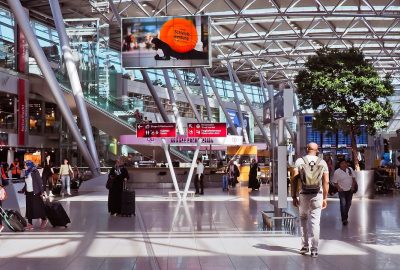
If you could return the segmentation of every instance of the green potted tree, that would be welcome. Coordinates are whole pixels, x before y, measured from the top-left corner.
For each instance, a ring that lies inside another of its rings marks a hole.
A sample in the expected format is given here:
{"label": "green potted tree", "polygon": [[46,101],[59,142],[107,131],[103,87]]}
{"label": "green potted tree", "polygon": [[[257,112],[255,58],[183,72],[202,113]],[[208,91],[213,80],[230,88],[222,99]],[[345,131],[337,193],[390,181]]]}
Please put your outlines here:
{"label": "green potted tree", "polygon": [[342,130],[350,135],[352,150],[352,157],[357,172],[360,170],[356,137],[360,132],[360,127],[364,125],[371,136],[379,130],[386,127],[393,114],[392,106],[387,98],[395,93],[390,80],[390,73],[385,78],[381,78],[372,64],[368,61],[360,50],[353,48],[346,50],[340,50],[324,48],[308,58],[305,64],[305,68],[299,72],[295,79],[300,109],[314,109],[314,118],[313,125],[317,130],[335,132]]}

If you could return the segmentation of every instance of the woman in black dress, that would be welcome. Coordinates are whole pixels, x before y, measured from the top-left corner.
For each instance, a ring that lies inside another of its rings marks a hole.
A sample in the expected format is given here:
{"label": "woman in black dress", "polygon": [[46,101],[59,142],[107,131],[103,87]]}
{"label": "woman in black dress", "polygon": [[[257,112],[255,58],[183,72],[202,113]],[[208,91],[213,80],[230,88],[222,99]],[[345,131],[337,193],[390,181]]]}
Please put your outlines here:
{"label": "woman in black dress", "polygon": [[111,216],[112,215],[117,215],[121,213],[121,200],[124,182],[128,180],[129,176],[128,172],[121,162],[117,160],[115,166],[110,171],[109,175],[109,179],[111,179],[111,184],[109,189],[108,204],[108,210]]}
{"label": "woman in black dress", "polygon": [[259,189],[259,183],[257,178],[257,174],[259,169],[258,164],[255,159],[252,159],[252,161],[250,165],[249,179],[248,188],[252,188],[252,190]]}
{"label": "woman in black dress", "polygon": [[22,189],[26,196],[26,217],[28,220],[27,230],[32,230],[34,227],[32,223],[33,219],[41,219],[41,223],[40,228],[43,229],[46,227],[48,220],[47,222],[45,211],[45,207],[42,196],[43,194],[43,186],[42,179],[37,169],[32,161],[25,161],[25,185],[23,189]]}
{"label": "woman in black dress", "polygon": [[52,193],[53,183],[52,174],[53,176],[52,164],[50,155],[47,155],[43,163],[43,170],[42,174],[43,188],[44,192],[46,192],[47,186],[48,183],[49,191],[49,196],[54,196]]}

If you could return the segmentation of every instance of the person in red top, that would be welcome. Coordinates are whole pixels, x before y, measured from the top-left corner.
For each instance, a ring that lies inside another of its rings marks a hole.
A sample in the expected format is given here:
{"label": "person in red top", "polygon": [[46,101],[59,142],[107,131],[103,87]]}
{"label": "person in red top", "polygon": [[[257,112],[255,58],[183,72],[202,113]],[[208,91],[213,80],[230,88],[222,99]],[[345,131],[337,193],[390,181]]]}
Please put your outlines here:
{"label": "person in red top", "polygon": [[20,164],[18,158],[15,158],[14,162],[10,164],[10,169],[12,173],[12,178],[16,178],[19,179],[20,177],[21,171]]}
{"label": "person in red top", "polygon": [[3,186],[7,186],[8,184],[8,177],[9,179],[7,172],[8,174],[8,164],[4,162],[2,164],[1,162],[0,170],[1,168],[0,175],[1,182],[0,184]]}

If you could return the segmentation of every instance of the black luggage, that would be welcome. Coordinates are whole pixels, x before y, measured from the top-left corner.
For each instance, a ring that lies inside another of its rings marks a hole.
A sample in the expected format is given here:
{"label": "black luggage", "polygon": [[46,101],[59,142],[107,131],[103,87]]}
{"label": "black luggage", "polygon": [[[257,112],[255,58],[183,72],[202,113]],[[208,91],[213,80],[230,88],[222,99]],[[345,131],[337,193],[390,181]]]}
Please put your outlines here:
{"label": "black luggage", "polygon": [[62,205],[58,202],[54,202],[46,201],[45,205],[45,209],[46,215],[49,221],[53,227],[60,226],[68,227],[67,226],[67,224],[71,222],[69,217],[65,211]]}
{"label": "black luggage", "polygon": [[259,190],[261,185],[261,180],[260,179],[256,179],[255,187],[254,188],[255,190]]}
{"label": "black luggage", "polygon": [[134,215],[135,217],[135,191],[128,190],[126,187],[126,183],[124,183],[124,185],[121,198],[121,215],[124,216],[129,216]]}
{"label": "black luggage", "polygon": [[56,196],[60,195],[61,193],[62,187],[62,183],[59,181],[58,180],[54,186],[53,184],[52,190],[52,194]]}
{"label": "black luggage", "polygon": [[72,180],[71,183],[70,188],[74,190],[78,190],[80,186],[80,182],[77,180]]}
{"label": "black luggage", "polygon": [[15,232],[22,232],[24,231],[27,224],[26,220],[24,219],[18,211],[14,210],[4,210],[1,206],[0,208],[0,214],[4,222],[9,229]]}

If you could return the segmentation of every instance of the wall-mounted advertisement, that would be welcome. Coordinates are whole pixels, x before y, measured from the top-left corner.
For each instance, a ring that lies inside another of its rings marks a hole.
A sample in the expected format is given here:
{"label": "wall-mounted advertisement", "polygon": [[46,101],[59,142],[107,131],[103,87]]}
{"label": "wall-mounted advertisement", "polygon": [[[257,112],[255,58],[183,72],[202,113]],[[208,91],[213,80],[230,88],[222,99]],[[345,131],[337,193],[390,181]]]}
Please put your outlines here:
{"label": "wall-mounted advertisement", "polygon": [[179,68],[202,67],[211,67],[211,61],[210,26],[208,16],[167,16],[163,17],[129,18],[122,18],[121,49],[121,61],[123,68],[129,69],[150,68]]}
{"label": "wall-mounted advertisement", "polygon": [[[279,119],[283,117],[292,117],[293,115],[293,96],[294,94],[292,89],[285,89],[284,91],[280,91],[275,95],[273,99],[274,103],[274,114],[275,120]],[[271,121],[271,107],[270,100],[269,100],[263,104],[263,123],[268,125]]]}

